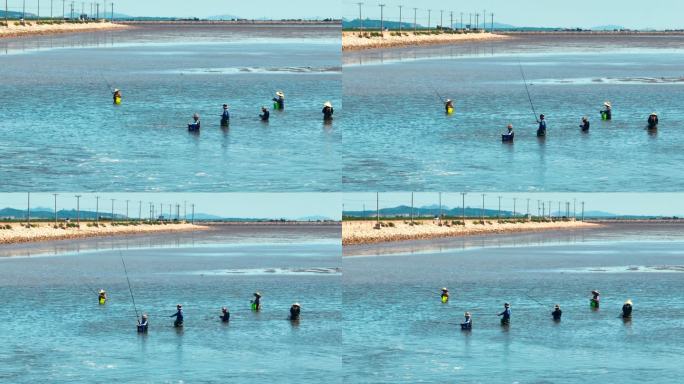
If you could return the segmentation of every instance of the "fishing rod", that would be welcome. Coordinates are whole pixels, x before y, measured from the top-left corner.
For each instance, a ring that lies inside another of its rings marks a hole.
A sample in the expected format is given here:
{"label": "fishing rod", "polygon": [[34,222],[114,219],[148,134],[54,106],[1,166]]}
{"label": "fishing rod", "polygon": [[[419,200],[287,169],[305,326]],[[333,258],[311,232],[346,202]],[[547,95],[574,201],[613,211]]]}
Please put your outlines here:
{"label": "fishing rod", "polygon": [[534,107],[528,87],[522,65],[519,59],[518,60],[519,66],[522,77],[524,83],[525,89],[527,93],[529,102],[531,106],[532,110],[535,120],[536,121],[538,122],[537,114]]}
{"label": "fishing rod", "polygon": [[131,296],[136,316],[136,321],[139,321],[138,313],[137,308],[131,286],[129,278],[127,273],[127,269],[124,260],[123,256],[120,251],[120,255],[122,263],[126,277],[130,294]]}
{"label": "fishing rod", "polygon": [[112,93],[114,89],[112,86],[108,81],[102,72],[103,71],[98,71],[99,74],[102,79],[106,84],[108,88],[109,88]]}

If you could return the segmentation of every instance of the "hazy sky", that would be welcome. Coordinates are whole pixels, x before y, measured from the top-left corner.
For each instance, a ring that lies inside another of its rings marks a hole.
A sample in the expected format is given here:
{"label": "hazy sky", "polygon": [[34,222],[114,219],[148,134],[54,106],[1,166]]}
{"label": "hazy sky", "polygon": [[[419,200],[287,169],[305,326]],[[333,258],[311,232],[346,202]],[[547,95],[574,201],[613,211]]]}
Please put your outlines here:
{"label": "hazy sky", "polygon": [[[455,23],[463,11],[466,22],[470,13],[494,13],[495,22],[523,26],[576,27],[587,28],[604,25],[620,25],[632,29],[655,28],[660,29],[684,27],[684,0],[661,0],[653,1],[631,0],[576,0],[570,1],[548,0],[470,0],[448,1],[426,0],[384,0],[382,1],[365,1],[363,7],[363,17],[380,19],[379,3],[387,4],[384,10],[384,18],[397,21],[399,16],[399,5],[404,5],[402,20],[413,22],[413,7],[418,8],[418,23],[427,25],[428,9],[432,9],[431,25],[434,26],[439,22],[440,10],[444,10],[444,24],[449,25],[449,11],[453,11]],[[343,0],[343,18],[358,18],[358,2],[363,0]]]}
{"label": "hazy sky", "polygon": [[[236,0],[114,0],[115,12],[135,16],[164,16],[187,17],[204,17],[229,14],[245,18],[315,18],[338,17],[341,12],[341,0],[322,1],[314,0],[290,0],[286,1],[264,0],[254,0],[250,1]],[[27,12],[37,13],[38,0],[26,0]],[[79,12],[84,2],[85,8],[89,13],[91,3],[96,3],[96,0],[88,1],[75,1],[75,7]],[[9,0],[10,10],[21,10],[23,0]],[[50,0],[41,0],[41,15],[49,14]],[[61,14],[62,6],[62,0],[54,0],[55,14]],[[100,9],[104,9],[103,0],[99,0]],[[111,1],[107,0],[107,12],[109,12]],[[67,12],[71,1],[66,1]],[[2,6],[4,10],[4,1]]]}
{"label": "hazy sky", "polygon": [[[517,198],[516,212],[525,213],[528,197],[530,201],[530,213],[536,214],[537,200],[547,202],[551,200],[552,211],[558,211],[558,201],[562,201],[561,208],[565,212],[564,202],[569,201],[571,204],[570,209],[572,213],[573,198],[577,203],[576,208],[579,215],[581,208],[581,202],[585,201],[585,211],[601,211],[625,215],[645,215],[684,216],[684,193],[544,193],[485,193],[485,209],[498,209],[498,196],[502,196],[502,210],[513,211],[513,198]],[[376,193],[346,193],[343,197],[343,202],[347,211],[354,210],[362,210],[364,202],[367,210],[374,210],[376,206]],[[411,204],[411,192],[402,192],[400,193],[380,193],[380,208]],[[422,206],[438,204],[439,200],[439,193],[414,193],[414,206]],[[442,193],[442,204],[451,208],[461,206],[461,195],[457,193]],[[471,192],[466,195],[465,205],[478,208],[482,206],[482,193]]]}
{"label": "hazy sky", "polygon": [[[148,211],[149,203],[154,201],[158,212],[160,203],[164,204],[163,211],[168,213],[168,205],[180,204],[181,216],[183,212],[183,202],[187,201],[188,216],[191,211],[191,204],[195,203],[195,212],[235,218],[278,218],[295,219],[307,216],[322,216],[334,219],[341,219],[341,194],[336,193],[187,193],[101,193],[100,197],[99,210],[105,212],[111,212],[111,199],[115,199],[115,214],[125,214],[126,200],[130,200],[129,205],[129,217],[138,217],[139,201],[143,202],[143,218]],[[27,193],[2,193],[0,197],[0,208],[10,207],[18,209],[27,209]],[[48,193],[31,193],[31,206],[49,208],[54,207],[54,196]],[[58,210],[76,208],[76,193],[61,193],[57,196]],[[82,210],[96,210],[96,194],[82,194],[80,206]],[[175,212],[175,206],[171,209]]]}

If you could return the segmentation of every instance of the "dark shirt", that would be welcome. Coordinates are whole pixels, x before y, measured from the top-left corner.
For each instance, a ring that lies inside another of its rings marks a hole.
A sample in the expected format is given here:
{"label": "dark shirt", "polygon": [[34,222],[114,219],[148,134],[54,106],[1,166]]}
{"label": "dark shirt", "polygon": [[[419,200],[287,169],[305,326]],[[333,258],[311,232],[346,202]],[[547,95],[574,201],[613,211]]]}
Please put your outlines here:
{"label": "dark shirt", "polygon": [[322,112],[324,115],[324,119],[327,120],[331,120],[333,117],[334,109],[331,107],[327,107],[327,106],[323,108]]}
{"label": "dark shirt", "polygon": [[222,120],[226,121],[230,119],[230,114],[228,110],[223,110],[222,117],[221,115]]}
{"label": "dark shirt", "polygon": [[622,315],[623,318],[627,318],[631,317],[632,310],[632,306],[628,304],[624,304],[626,305],[623,305],[622,310],[623,314]]}
{"label": "dark shirt", "polygon": [[191,130],[199,130],[201,125],[200,120],[198,120],[193,123],[189,124],[188,125],[188,129]]}
{"label": "dark shirt", "polygon": [[171,317],[176,317],[176,322],[183,322],[183,314],[182,309],[179,309],[176,313],[170,316]]}
{"label": "dark shirt", "polygon": [[503,316],[502,320],[510,320],[511,312],[510,308],[506,308],[504,311],[499,314],[499,316]]}
{"label": "dark shirt", "polygon": [[649,116],[648,121],[648,125],[652,127],[658,125],[658,117],[656,116]]}
{"label": "dark shirt", "polygon": [[290,309],[290,319],[293,320],[298,320],[300,316],[300,312],[301,310],[299,307],[293,306]]}
{"label": "dark shirt", "polygon": [[589,130],[590,126],[590,122],[588,121],[584,121],[580,126],[580,128],[584,131],[585,131]]}
{"label": "dark shirt", "polygon": [[230,313],[228,312],[221,314],[220,319],[224,322],[228,322],[230,319]]}
{"label": "dark shirt", "polygon": [[559,321],[561,320],[562,312],[560,309],[555,309],[552,313],[553,319],[557,321]]}
{"label": "dark shirt", "polygon": [[259,115],[262,121],[268,121],[270,116],[270,112],[267,110],[265,111],[263,111],[263,113]]}

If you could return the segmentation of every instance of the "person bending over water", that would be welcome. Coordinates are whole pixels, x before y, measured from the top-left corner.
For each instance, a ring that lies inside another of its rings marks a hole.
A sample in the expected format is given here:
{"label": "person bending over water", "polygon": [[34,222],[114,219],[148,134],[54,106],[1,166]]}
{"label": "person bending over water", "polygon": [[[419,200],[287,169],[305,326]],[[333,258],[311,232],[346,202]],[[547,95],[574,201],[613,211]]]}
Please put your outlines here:
{"label": "person bending over water", "polygon": [[182,327],[183,325],[184,318],[181,304],[178,304],[176,308],[177,312],[169,317],[175,317],[176,319],[174,322],[174,327]]}
{"label": "person bending over water", "polygon": [[600,304],[600,292],[596,290],[594,290],[590,293],[592,293],[592,298],[590,302],[592,308],[599,308]]}
{"label": "person bending over water", "polygon": [[454,110],[454,107],[453,102],[451,99],[447,99],[445,102],[445,112],[448,114],[452,114]]}
{"label": "person bending over water", "polygon": [[632,312],[632,303],[631,299],[628,299],[624,304],[622,308],[622,317],[623,319],[627,319],[631,318]]}
{"label": "person bending over water", "polygon": [[329,121],[333,119],[333,116],[334,110],[330,101],[326,101],[328,102],[325,102],[322,111],[324,118],[325,121]]}
{"label": "person bending over water", "polygon": [[464,317],[465,319],[463,323],[461,323],[461,329],[464,330],[468,330],[472,329],[472,318],[470,312],[465,312]]}
{"label": "person bending over water", "polygon": [[114,89],[113,94],[113,100],[114,104],[121,104],[122,98],[121,91],[118,89]]}
{"label": "person bending over water", "polygon": [[299,303],[295,303],[291,306],[290,311],[290,320],[299,320],[300,317],[301,307]]}
{"label": "person bending over water", "polygon": [[99,304],[103,305],[104,304],[106,303],[107,297],[105,290],[101,289],[99,292],[98,299]]}
{"label": "person bending over water", "polygon": [[284,110],[285,107],[284,102],[285,104],[284,98],[284,94],[282,91],[278,91],[277,93],[276,91],[276,97],[272,99],[274,102],[274,109],[279,110]]}
{"label": "person bending over water", "polygon": [[220,318],[222,322],[229,322],[230,318],[230,314],[227,308],[228,307],[222,307],[221,312]]}
{"label": "person bending over water", "polygon": [[561,307],[557,304],[556,304],[552,313],[551,312],[554,321],[561,321],[562,311],[560,308]]}
{"label": "person bending over water", "polygon": [[270,114],[269,109],[264,106],[263,105],[261,109],[262,113],[259,116],[263,122],[264,120],[265,122],[269,120]]}
{"label": "person bending over water", "polygon": [[509,303],[505,303],[504,305],[504,309],[500,314],[499,312],[498,316],[502,316],[501,323],[503,325],[508,325],[510,322],[511,312]]}
{"label": "person bending over water", "polygon": [[612,111],[611,107],[612,107],[610,102],[606,101],[605,103],[604,101],[604,108],[600,112],[603,121],[604,120],[611,120],[612,118]]}
{"label": "person bending over water", "polygon": [[254,295],[254,300],[251,300],[251,306],[252,310],[257,311],[259,311],[261,307],[260,308],[260,304],[261,294],[258,292],[256,292],[252,295]]}
{"label": "person bending over water", "polygon": [[193,122],[189,124],[188,125],[188,130],[193,131],[199,131],[201,125],[200,118],[199,114],[195,113],[193,116]]}
{"label": "person bending over water", "polygon": [[444,286],[441,290],[441,295],[440,295],[442,303],[447,303],[449,299],[449,292],[447,288],[445,287]]}
{"label": "person bending over water", "polygon": [[587,117],[582,117],[581,124],[578,126],[582,129],[581,130],[585,132],[589,130],[590,126],[590,123]]}
{"label": "person bending over water", "polygon": [[648,128],[651,129],[657,128],[658,124],[658,117],[656,112],[654,112],[650,114],[647,121],[648,125]]}

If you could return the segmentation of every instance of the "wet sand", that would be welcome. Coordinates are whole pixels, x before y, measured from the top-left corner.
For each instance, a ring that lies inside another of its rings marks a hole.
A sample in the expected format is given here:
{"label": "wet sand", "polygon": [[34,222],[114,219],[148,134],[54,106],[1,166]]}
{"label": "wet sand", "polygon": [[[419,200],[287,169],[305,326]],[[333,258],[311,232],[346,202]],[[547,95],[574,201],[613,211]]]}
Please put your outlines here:
{"label": "wet sand", "polygon": [[508,36],[489,33],[448,34],[413,35],[413,32],[402,32],[401,36],[390,34],[396,32],[383,32],[383,36],[362,37],[360,32],[349,32],[343,32],[342,39],[342,46],[344,51],[384,48],[430,45],[441,44],[449,44],[465,42],[478,41],[501,40],[511,38]]}
{"label": "wet sand", "polygon": [[95,23],[96,22],[75,24],[67,23],[46,25],[48,24],[39,25],[33,20],[27,21],[25,25],[15,25],[13,20],[9,20],[9,27],[0,26],[0,38],[4,38],[24,36],[35,35],[48,35],[68,33],[105,31],[131,28],[129,26],[107,22]]}
{"label": "wet sand", "polygon": [[485,224],[474,224],[480,220],[466,220],[465,225],[451,224],[451,220],[444,220],[442,227],[436,220],[414,220],[414,226],[407,220],[380,221],[385,225],[379,229],[375,229],[376,221],[344,221],[342,227],[342,245],[349,245],[381,243],[411,240],[418,240],[491,234],[498,234],[516,232],[532,232],[554,230],[569,230],[599,227],[600,224],[576,221],[534,222],[506,222],[498,223],[496,219],[485,220]]}
{"label": "wet sand", "polygon": [[[207,229],[206,226],[183,223],[158,225],[150,224],[143,224],[135,225],[133,222],[128,225],[123,225],[124,223],[114,226],[109,223],[101,223],[99,227],[88,226],[89,222],[82,221],[80,227],[81,228],[60,226],[56,228],[52,222],[31,223],[31,228],[27,228],[25,223],[0,223],[0,240],[0,244],[10,244],[56,240],[110,236],[116,236],[168,232],[179,232],[200,230]],[[4,227],[12,226],[8,229]]]}

